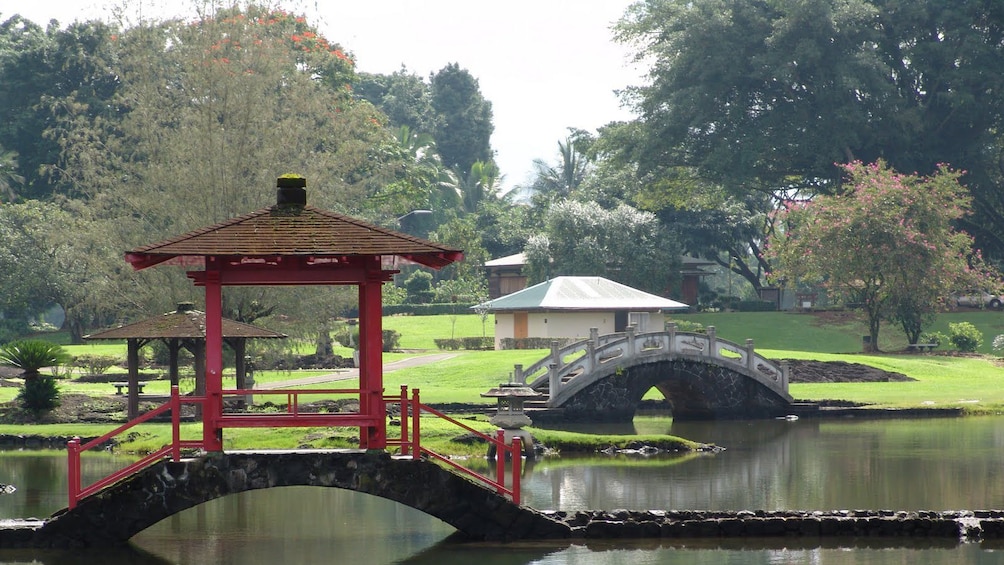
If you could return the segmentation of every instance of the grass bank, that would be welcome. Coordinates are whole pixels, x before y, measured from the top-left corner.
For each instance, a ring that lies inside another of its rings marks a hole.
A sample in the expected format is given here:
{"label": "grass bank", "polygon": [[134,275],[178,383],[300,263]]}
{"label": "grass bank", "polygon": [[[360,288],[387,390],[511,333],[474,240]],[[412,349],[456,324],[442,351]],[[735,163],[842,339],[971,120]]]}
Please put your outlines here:
{"label": "grass bank", "polygon": [[[963,409],[966,414],[995,414],[1004,412],[1004,374],[989,346],[993,336],[1004,332],[1004,313],[973,311],[939,315],[932,329],[946,332],[951,321],[969,321],[984,333],[983,357],[967,357],[938,355],[860,354],[863,324],[852,316],[819,315],[795,313],[724,313],[673,315],[677,319],[715,326],[720,337],[740,343],[752,337],[759,353],[773,359],[787,358],[860,363],[904,374],[916,380],[906,382],[791,384],[792,397],[809,401],[844,400],[879,409],[946,407]],[[548,353],[544,350],[518,351],[457,351],[450,358],[432,364],[389,372],[383,377],[387,391],[396,391],[402,385],[420,389],[423,402],[431,404],[495,404],[479,395],[509,378],[515,363],[530,365]],[[412,351],[386,356],[386,360],[434,352],[436,338],[479,335],[494,328],[489,317],[486,329],[477,315],[425,317],[397,316],[384,318],[384,326],[402,333],[401,347]],[[229,448],[347,447],[354,445],[355,429],[308,429],[304,430],[228,430],[225,437]],[[55,424],[24,426],[0,425],[0,434],[59,436],[99,436],[116,426],[100,424]],[[482,454],[483,446],[465,446],[452,440],[459,434],[456,428],[434,424],[432,419],[424,430],[430,446],[443,452],[465,455]],[[160,447],[169,436],[165,425],[149,424],[122,449],[139,452]],[[578,450],[581,443],[602,447],[618,444],[614,438],[578,437],[536,429],[548,442],[558,444],[568,436],[567,450]],[[82,383],[65,379],[62,392],[107,397],[113,392],[108,383]],[[260,382],[276,382],[316,375],[323,372],[279,371],[260,373]],[[886,327],[879,345],[889,352],[906,346],[894,327]],[[116,346],[124,358],[125,344],[104,344],[87,352],[116,355]],[[493,428],[485,416],[466,415],[476,428],[489,433]],[[167,381],[151,381],[146,392],[167,394]],[[17,389],[0,387],[0,402],[12,399]],[[358,384],[354,379],[337,382],[338,388],[352,388]],[[198,426],[192,423],[192,437],[198,436]]]}

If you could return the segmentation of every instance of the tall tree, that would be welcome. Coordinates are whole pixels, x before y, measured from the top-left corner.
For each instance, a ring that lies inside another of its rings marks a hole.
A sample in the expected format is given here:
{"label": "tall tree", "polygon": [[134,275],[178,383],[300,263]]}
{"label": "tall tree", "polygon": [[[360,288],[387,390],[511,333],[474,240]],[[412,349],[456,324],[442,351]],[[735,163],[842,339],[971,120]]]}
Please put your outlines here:
{"label": "tall tree", "polygon": [[[224,9],[194,22],[168,21],[131,28],[114,39],[118,52],[117,74],[122,82],[113,103],[124,110],[115,116],[92,116],[71,102],[53,129],[62,147],[73,192],[85,195],[94,239],[102,238],[121,250],[234,217],[274,202],[274,177],[289,171],[304,175],[310,182],[310,204],[376,218],[389,216],[403,206],[392,197],[374,198],[394,179],[406,157],[402,151],[383,151],[398,145],[385,127],[386,118],[369,103],[354,99],[348,87],[354,80],[354,61],[339,45],[331,43],[302,17],[252,4],[242,9]],[[181,270],[164,269],[138,273],[116,272],[122,311],[166,312],[180,299],[191,299],[191,289]],[[228,302],[241,310],[226,315],[267,313],[280,293],[265,297],[250,289],[232,289]]]}
{"label": "tall tree", "polygon": [[993,0],[958,3],[950,0],[843,0],[750,2],[745,0],[642,0],[632,6],[618,25],[618,39],[637,45],[640,60],[650,61],[649,85],[630,89],[628,95],[641,115],[639,132],[627,149],[645,173],[678,166],[694,167],[703,176],[732,190],[788,191],[799,186],[817,192],[834,192],[842,177],[836,163],[883,158],[895,169],[930,174],[945,161],[970,172],[966,182],[974,197],[974,214],[963,219],[982,247],[1004,258],[1004,202],[996,173],[1002,146],[998,137],[1004,112],[1004,8]]}
{"label": "tall tree", "polygon": [[959,184],[960,173],[943,166],[930,178],[896,174],[883,163],[868,165],[856,162],[846,166],[848,186],[842,194],[818,197],[812,201],[791,207],[782,219],[788,230],[771,241],[771,251],[778,259],[778,268],[772,276],[822,285],[838,300],[861,303],[866,314],[872,346],[877,347],[881,320],[901,322],[911,343],[917,342],[926,314],[935,312],[949,293],[966,288],[982,288],[989,276],[978,255],[973,253],[971,237],[952,228],[952,223],[966,212],[969,202],[965,189]]}
{"label": "tall tree", "polygon": [[481,93],[478,81],[465,69],[461,69],[457,63],[451,63],[431,76],[430,83],[433,107],[441,119],[434,134],[439,151],[445,164],[449,167],[465,173],[478,161],[493,163],[495,158],[489,141],[494,129],[491,102],[485,99]]}
{"label": "tall tree", "polygon": [[70,111],[94,118],[116,114],[119,110],[110,100],[119,86],[119,78],[115,70],[115,29],[101,22],[75,22],[64,29],[54,26],[44,29],[16,15],[0,24],[0,114],[0,147],[17,155],[18,196],[25,198],[45,198],[56,192],[60,180],[66,173],[67,167],[60,157],[60,139],[51,129]]}
{"label": "tall tree", "polygon": [[409,72],[403,65],[400,70],[388,75],[359,73],[358,81],[354,89],[355,94],[368,101],[386,114],[391,125],[395,127],[406,126],[414,132],[431,134],[436,131],[441,118],[433,107],[430,87],[419,75]]}
{"label": "tall tree", "polygon": [[678,280],[680,255],[678,246],[653,214],[639,211],[627,205],[622,205],[613,210],[605,210],[593,202],[581,202],[566,200],[552,204],[547,213],[543,232],[530,237],[525,248],[527,259],[526,271],[530,283],[536,283],[558,275],[603,276],[630,286],[665,296],[674,290]]}

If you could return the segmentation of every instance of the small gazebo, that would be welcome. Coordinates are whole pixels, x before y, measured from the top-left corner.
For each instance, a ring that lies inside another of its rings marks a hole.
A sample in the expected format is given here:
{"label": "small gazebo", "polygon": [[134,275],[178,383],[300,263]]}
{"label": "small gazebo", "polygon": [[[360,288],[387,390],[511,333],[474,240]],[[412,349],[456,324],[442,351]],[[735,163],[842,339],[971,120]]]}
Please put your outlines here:
{"label": "small gazebo", "polygon": [[[127,340],[128,388],[128,415],[131,420],[138,415],[138,380],[139,350],[153,340],[162,340],[167,347],[169,354],[169,375],[172,385],[178,385],[178,351],[183,347],[193,355],[196,385],[195,394],[201,397],[205,392],[206,325],[206,316],[204,312],[196,310],[192,302],[179,303],[175,311],[152,317],[130,324],[120,326],[85,336],[89,340]],[[235,351],[236,388],[245,388],[246,367],[245,360],[247,339],[275,339],[288,337],[286,335],[249,324],[222,319],[222,339]]]}

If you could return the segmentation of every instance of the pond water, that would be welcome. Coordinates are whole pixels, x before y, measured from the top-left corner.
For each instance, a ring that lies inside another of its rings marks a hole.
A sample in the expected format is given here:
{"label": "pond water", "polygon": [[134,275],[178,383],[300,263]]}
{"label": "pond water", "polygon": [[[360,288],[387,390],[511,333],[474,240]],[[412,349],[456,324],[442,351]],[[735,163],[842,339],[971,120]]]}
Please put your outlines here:
{"label": "pond water", "polygon": [[[611,430],[609,426],[580,430],[617,433],[669,433],[726,447],[721,453],[677,456],[550,458],[527,466],[523,486],[523,503],[541,509],[705,509],[709,510],[850,509],[940,510],[1004,508],[1004,416],[921,420],[840,420],[758,421],[672,424],[669,420],[645,419]],[[1004,544],[957,544],[945,541],[907,540],[820,541],[791,538],[771,540],[660,540],[505,544],[450,544],[450,527],[415,510],[376,497],[334,489],[293,487],[243,493],[213,501],[165,520],[135,537],[130,548],[116,551],[49,552],[0,550],[0,563],[102,563],[245,564],[358,562],[372,564],[404,563],[448,565],[479,561],[487,565],[664,563],[711,564],[887,564],[908,562],[913,565],[1004,563]],[[0,497],[0,518],[46,516],[66,505],[65,458],[62,453],[0,453],[0,483],[13,483],[19,490]],[[87,469],[96,476],[120,464],[106,456],[87,461]]]}

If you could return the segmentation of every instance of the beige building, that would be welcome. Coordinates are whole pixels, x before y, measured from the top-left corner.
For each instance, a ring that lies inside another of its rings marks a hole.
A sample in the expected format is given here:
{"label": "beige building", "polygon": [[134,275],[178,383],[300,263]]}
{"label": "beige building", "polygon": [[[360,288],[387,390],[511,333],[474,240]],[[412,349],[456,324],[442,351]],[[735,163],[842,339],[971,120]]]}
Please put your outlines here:
{"label": "beige building", "polygon": [[622,331],[631,324],[640,332],[661,331],[664,326],[666,310],[687,310],[686,304],[647,293],[601,277],[561,276],[479,305],[475,309],[484,308],[495,315],[495,349],[501,349],[502,340],[509,338],[589,338],[590,328],[598,328],[600,335]]}

